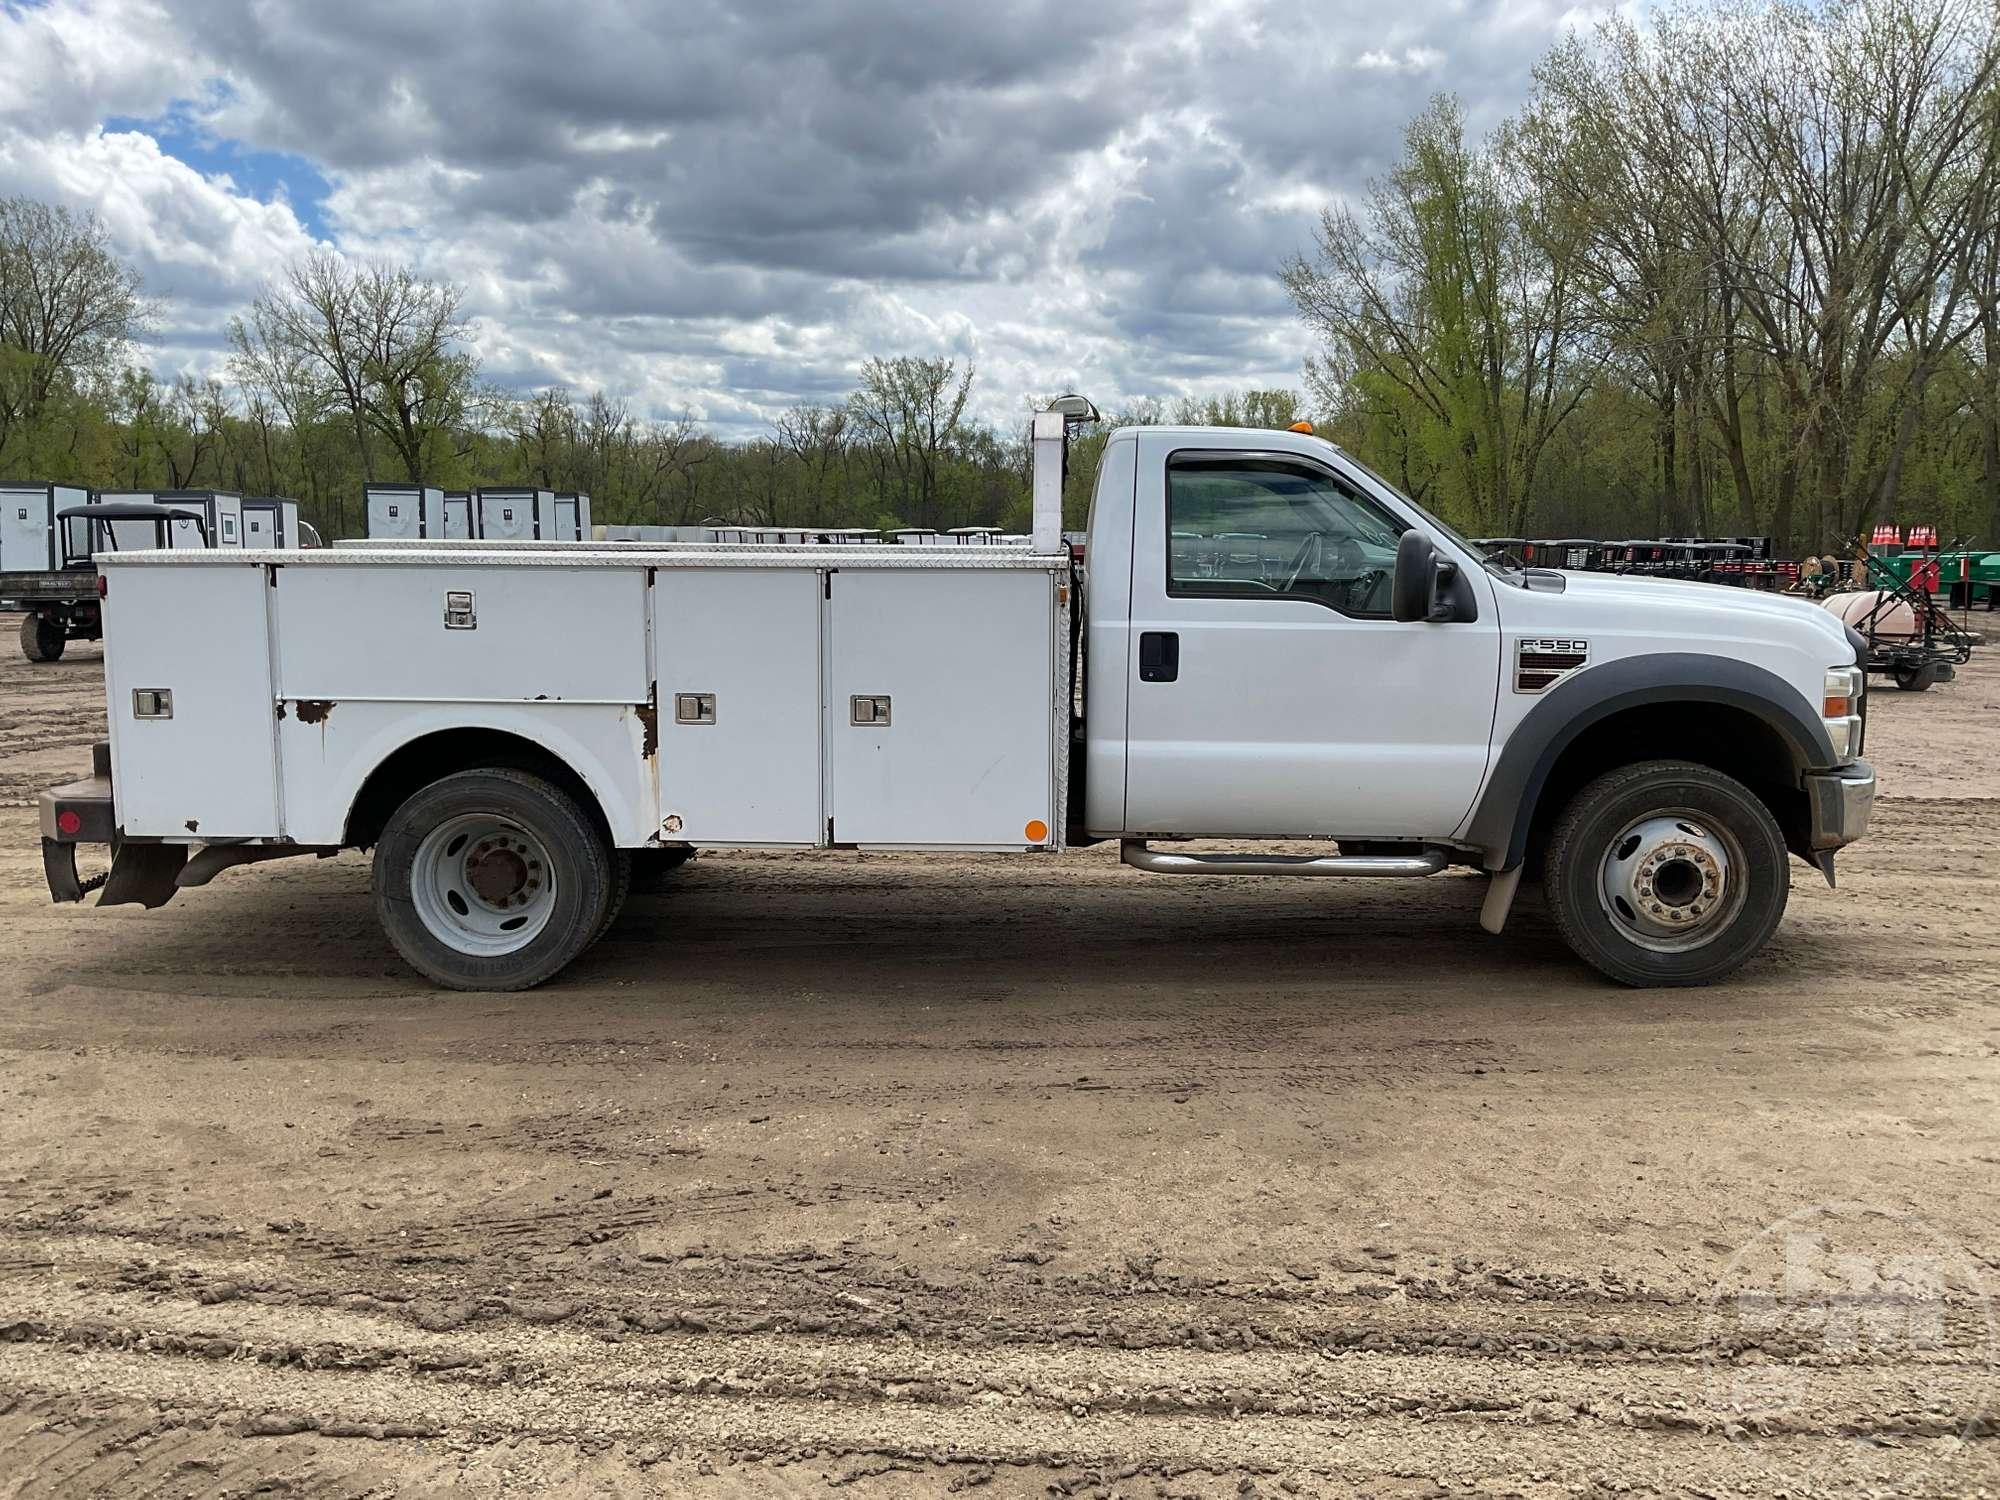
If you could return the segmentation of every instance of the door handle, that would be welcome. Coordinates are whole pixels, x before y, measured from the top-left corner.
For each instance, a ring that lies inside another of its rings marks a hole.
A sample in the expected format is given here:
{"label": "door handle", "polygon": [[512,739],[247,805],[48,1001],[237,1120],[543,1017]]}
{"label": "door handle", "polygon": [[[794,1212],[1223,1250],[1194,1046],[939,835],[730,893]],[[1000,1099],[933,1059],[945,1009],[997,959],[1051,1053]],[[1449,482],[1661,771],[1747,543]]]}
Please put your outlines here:
{"label": "door handle", "polygon": [[1140,634],[1139,675],[1141,682],[1172,682],[1178,679],[1179,653],[1179,635],[1175,632],[1146,631]]}

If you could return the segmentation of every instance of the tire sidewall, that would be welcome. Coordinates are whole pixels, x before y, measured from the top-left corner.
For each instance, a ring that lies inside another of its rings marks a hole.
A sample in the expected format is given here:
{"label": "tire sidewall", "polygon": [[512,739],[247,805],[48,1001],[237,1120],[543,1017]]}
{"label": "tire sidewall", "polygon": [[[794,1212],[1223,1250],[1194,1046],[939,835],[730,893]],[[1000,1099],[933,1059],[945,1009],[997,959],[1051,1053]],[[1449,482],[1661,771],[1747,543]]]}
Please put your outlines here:
{"label": "tire sidewall", "polygon": [[66,634],[60,626],[53,625],[41,616],[31,614],[23,617],[20,636],[23,653],[29,661],[39,663],[54,662],[62,656],[67,642]]}
{"label": "tire sidewall", "polygon": [[[1621,983],[1643,986],[1704,984],[1729,973],[1761,949],[1782,918],[1789,891],[1789,856],[1775,820],[1754,793],[1731,778],[1692,767],[1662,766],[1652,774],[1620,778],[1616,772],[1584,788],[1563,818],[1564,830],[1550,851],[1547,880],[1565,938],[1586,961]],[[1604,909],[1599,888],[1603,859],[1614,839],[1636,821],[1677,808],[1700,820],[1726,828],[1741,852],[1743,868],[1730,873],[1744,883],[1743,899],[1726,927],[1699,949],[1660,953],[1643,947],[1622,934]]]}
{"label": "tire sidewall", "polygon": [[[469,771],[451,775],[412,794],[390,818],[376,846],[373,868],[374,895],[383,926],[407,961],[433,981],[455,988],[512,990],[533,987],[557,973],[595,940],[604,921],[612,887],[611,851],[584,813],[564,792],[534,777],[510,771]],[[411,892],[416,854],[426,834],[445,820],[471,813],[499,816],[526,826],[544,846],[554,878],[557,906],[542,931],[520,949],[502,956],[462,953],[431,933],[418,914]]]}

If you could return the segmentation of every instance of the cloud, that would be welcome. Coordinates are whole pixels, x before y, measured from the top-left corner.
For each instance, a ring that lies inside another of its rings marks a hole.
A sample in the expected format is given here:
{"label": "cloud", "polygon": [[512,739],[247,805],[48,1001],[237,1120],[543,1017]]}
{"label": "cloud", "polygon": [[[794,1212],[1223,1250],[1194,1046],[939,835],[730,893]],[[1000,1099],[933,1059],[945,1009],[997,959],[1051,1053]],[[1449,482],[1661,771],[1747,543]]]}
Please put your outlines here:
{"label": "cloud", "polygon": [[227,176],[205,176],[163,151],[152,137],[143,133],[94,131],[80,136],[27,134],[16,126],[0,124],[0,193],[64,203],[96,212],[121,256],[141,273],[148,298],[158,306],[156,349],[165,368],[211,370],[221,364],[224,327],[229,316],[254,297],[262,284],[313,243],[287,203],[246,197]]}
{"label": "cloud", "polygon": [[745,436],[793,401],[835,398],[870,354],[945,352],[979,364],[978,412],[1011,422],[1029,396],[1074,384],[1103,402],[1296,381],[1307,346],[1275,280],[1280,261],[1308,244],[1316,209],[1387,169],[1406,121],[1441,87],[1460,92],[1476,125],[1518,103],[1533,62],[1580,12],[1542,0],[1429,0],[1385,14],[1359,6],[1303,12],[1272,0],[984,0],[974,7],[921,0],[575,0],[561,8],[514,0],[444,10],[388,0],[274,8],[260,0],[54,0],[30,11],[0,7],[0,55],[32,59],[27,93],[0,103],[0,191],[35,191],[97,209],[188,329],[221,322],[276,266],[320,235],[356,256],[391,256],[465,284],[480,353],[496,379],[611,389],[647,413],[705,412]]}

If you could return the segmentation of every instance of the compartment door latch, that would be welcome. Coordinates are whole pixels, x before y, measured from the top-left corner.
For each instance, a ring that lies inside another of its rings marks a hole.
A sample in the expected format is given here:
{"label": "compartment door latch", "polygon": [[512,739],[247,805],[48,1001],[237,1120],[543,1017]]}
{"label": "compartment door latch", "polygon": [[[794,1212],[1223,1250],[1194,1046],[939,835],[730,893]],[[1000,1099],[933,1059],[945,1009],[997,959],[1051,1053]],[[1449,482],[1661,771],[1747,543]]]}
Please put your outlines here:
{"label": "compartment door latch", "polygon": [[850,700],[850,723],[857,726],[888,726],[891,721],[891,697],[886,695],[853,695]]}

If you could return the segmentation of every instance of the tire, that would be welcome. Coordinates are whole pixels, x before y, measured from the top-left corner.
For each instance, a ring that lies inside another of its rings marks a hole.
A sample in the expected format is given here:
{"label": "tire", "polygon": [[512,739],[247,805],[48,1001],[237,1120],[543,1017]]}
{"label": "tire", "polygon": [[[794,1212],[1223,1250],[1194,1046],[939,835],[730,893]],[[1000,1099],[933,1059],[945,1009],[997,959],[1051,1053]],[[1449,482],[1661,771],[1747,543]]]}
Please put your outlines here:
{"label": "tire", "polygon": [[1761,950],[1783,916],[1789,893],[1789,860],[1783,835],[1765,804],[1742,783],[1708,766],[1656,760],[1614,769],[1583,787],[1558,816],[1551,834],[1544,885],[1548,906],[1563,940],[1580,958],[1617,982],[1636,987],[1703,985],[1722,978]]}
{"label": "tire", "polygon": [[534,987],[553,977],[590,945],[603,929],[616,883],[614,852],[587,813],[567,793],[532,774],[504,767],[457,772],[416,791],[392,814],[375,847],[372,880],[378,917],[395,948],[413,968],[439,985],[458,990],[513,991]]}
{"label": "tire", "polygon": [[642,894],[651,894],[665,887],[676,874],[697,856],[693,848],[667,848],[663,849],[645,849],[632,851],[632,889]]}
{"label": "tire", "polygon": [[604,915],[590,941],[592,947],[607,934],[622,912],[633,885],[634,858],[631,851],[613,848],[610,852],[610,869],[611,881]]}
{"label": "tire", "polygon": [[1928,665],[1911,667],[1899,667],[1894,669],[1893,676],[1896,685],[1899,690],[1911,692],[1925,692],[1934,684],[1935,676]]}
{"label": "tire", "polygon": [[24,656],[31,662],[54,662],[63,655],[67,641],[66,632],[59,623],[32,614],[23,617],[20,632],[20,643]]}

